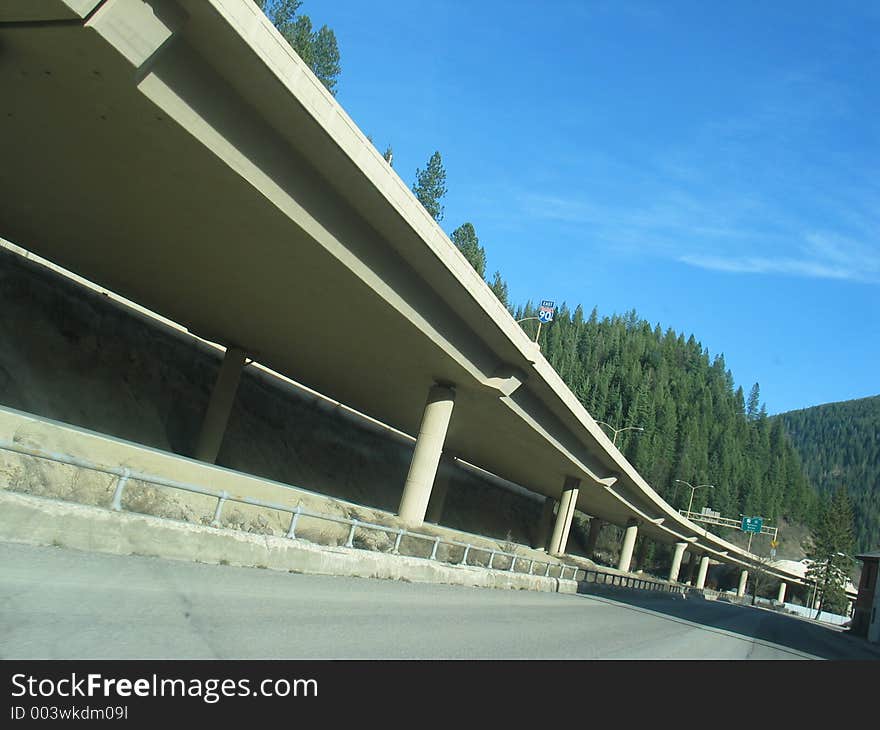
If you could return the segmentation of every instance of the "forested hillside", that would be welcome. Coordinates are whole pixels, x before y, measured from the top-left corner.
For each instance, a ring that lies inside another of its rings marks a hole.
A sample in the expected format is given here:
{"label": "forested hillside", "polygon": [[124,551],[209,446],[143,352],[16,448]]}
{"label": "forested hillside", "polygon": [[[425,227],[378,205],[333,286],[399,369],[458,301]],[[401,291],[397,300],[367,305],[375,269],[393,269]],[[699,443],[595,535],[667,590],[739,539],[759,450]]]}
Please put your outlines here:
{"label": "forested hillside", "polygon": [[[693,510],[708,505],[734,520],[741,514],[762,516],[774,522],[783,516],[800,523],[811,523],[817,504],[817,494],[804,475],[799,456],[786,437],[781,420],[768,418],[759,401],[758,386],[753,387],[747,400],[741,387],[737,389],[721,355],[713,357],[693,337],[654,327],[634,313],[600,319],[595,310],[586,318],[580,306],[572,312],[562,305],[551,326],[543,328],[539,340],[544,354],[595,419],[608,423],[612,428],[639,427],[645,431],[621,431],[617,437],[618,446],[661,496],[678,508],[686,508],[692,490],[673,481],[678,478],[696,485],[711,483],[716,487],[695,490]],[[535,316],[535,308],[530,304],[514,312],[517,320]],[[522,324],[534,334],[534,320]]]}
{"label": "forested hillside", "polygon": [[880,395],[874,397],[828,404],[781,414],[777,417],[783,424],[799,454],[810,482],[823,494],[830,494],[839,486],[846,487],[853,508],[855,533],[857,549],[862,551],[877,550],[880,546]]}

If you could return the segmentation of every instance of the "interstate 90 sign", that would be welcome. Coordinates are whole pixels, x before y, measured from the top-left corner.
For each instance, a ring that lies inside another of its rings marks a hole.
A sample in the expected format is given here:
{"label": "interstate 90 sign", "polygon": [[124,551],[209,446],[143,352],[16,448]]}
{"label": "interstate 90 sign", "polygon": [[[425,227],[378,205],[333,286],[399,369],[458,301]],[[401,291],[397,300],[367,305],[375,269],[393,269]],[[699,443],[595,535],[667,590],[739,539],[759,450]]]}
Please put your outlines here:
{"label": "interstate 90 sign", "polygon": [[543,300],[539,309],[538,318],[541,323],[548,323],[552,321],[555,313],[555,302],[551,300]]}

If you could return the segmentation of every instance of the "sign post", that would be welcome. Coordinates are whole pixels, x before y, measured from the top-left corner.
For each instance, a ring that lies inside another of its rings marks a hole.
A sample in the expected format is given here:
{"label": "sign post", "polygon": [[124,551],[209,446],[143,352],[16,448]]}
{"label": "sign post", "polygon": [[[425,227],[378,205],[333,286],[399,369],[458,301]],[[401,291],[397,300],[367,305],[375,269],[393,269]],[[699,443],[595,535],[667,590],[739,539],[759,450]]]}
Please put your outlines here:
{"label": "sign post", "polygon": [[535,342],[538,341],[542,325],[545,323],[550,323],[553,319],[555,311],[555,302],[551,300],[543,300],[539,309],[538,318],[539,323],[536,335]]}
{"label": "sign post", "polygon": [[741,530],[749,533],[749,541],[747,550],[751,552],[751,543],[753,535],[761,533],[763,526],[763,517],[745,517],[744,515],[741,525]]}

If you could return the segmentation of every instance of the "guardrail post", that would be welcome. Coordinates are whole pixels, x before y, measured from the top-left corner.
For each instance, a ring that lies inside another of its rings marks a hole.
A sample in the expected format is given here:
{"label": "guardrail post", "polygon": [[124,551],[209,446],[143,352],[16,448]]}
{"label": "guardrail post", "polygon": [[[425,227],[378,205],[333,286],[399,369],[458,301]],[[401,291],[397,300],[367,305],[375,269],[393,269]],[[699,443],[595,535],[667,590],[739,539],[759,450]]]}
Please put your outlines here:
{"label": "guardrail post", "polygon": [[545,573],[545,577],[549,577],[551,565],[548,561],[547,566]]}
{"label": "guardrail post", "polygon": [[528,573],[530,576],[532,573],[532,572],[534,564],[534,559],[530,559]]}
{"label": "guardrail post", "polygon": [[296,539],[295,530],[298,519],[302,511],[301,505],[298,505],[293,512],[290,525],[287,533],[287,537],[291,539]]}
{"label": "guardrail post", "polygon": [[434,542],[432,552],[430,558],[431,560],[435,560],[436,558],[437,549],[440,543],[440,536],[436,537]]}
{"label": "guardrail post", "polygon": [[466,544],[465,549],[462,560],[462,564],[467,565],[467,559],[471,546],[470,544]]}
{"label": "guardrail post", "polygon": [[393,550],[392,549],[392,554],[399,554],[399,549],[401,541],[405,531],[404,529],[400,529],[397,534]]}
{"label": "guardrail post", "polygon": [[215,511],[211,524],[212,527],[219,528],[220,526],[220,517],[224,503],[227,501],[229,495],[226,491],[222,491],[218,498],[218,502]]}
{"label": "guardrail post", "polygon": [[488,569],[492,569],[495,555],[496,554],[494,550],[490,552],[490,557],[488,565]]}
{"label": "guardrail post", "polygon": [[129,479],[130,471],[128,468],[124,468],[123,473],[118,479],[111,505],[113,510],[118,511],[122,511],[122,506],[121,502],[123,491]]}
{"label": "guardrail post", "polygon": [[511,563],[509,569],[510,572],[513,572],[517,558],[514,554],[511,557]]}
{"label": "guardrail post", "polygon": [[353,547],[353,540],[356,528],[358,524],[358,520],[353,520],[351,526],[347,541],[345,545],[346,547],[351,548]]}

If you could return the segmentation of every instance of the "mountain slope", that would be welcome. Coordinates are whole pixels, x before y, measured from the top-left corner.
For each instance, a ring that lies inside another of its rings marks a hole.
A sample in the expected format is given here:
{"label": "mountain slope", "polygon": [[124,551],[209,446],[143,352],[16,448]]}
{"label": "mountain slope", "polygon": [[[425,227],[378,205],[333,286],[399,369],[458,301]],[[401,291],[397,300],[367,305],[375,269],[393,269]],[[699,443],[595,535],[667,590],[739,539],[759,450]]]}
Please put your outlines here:
{"label": "mountain slope", "polygon": [[851,498],[854,512],[856,545],[859,551],[876,550],[880,545],[880,395],[868,398],[828,404],[784,413],[778,416],[799,454],[809,480],[823,494],[829,494],[839,485],[845,486]]}
{"label": "mountain slope", "polygon": [[[768,418],[764,409],[746,400],[720,355],[713,358],[694,337],[650,325],[633,311],[624,316],[600,318],[595,310],[586,318],[580,306],[572,312],[563,303],[551,326],[542,329],[539,340],[543,353],[595,419],[608,423],[614,429],[639,428],[620,432],[615,443],[662,497],[680,509],[690,506],[692,494],[694,510],[710,505],[725,516],[762,515],[770,522],[785,517],[794,522],[809,523],[815,511],[816,493],[808,484],[796,452],[785,436],[781,422]],[[534,308],[529,305],[515,312],[516,320],[533,317]],[[691,490],[677,479],[696,485],[711,483],[714,488]]]}

